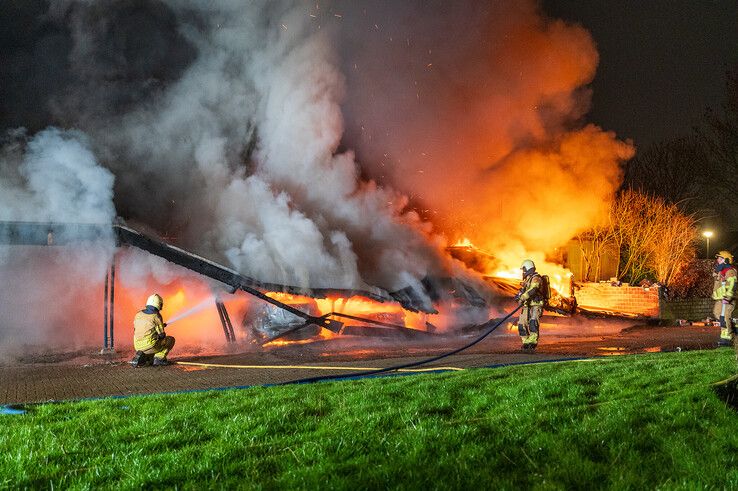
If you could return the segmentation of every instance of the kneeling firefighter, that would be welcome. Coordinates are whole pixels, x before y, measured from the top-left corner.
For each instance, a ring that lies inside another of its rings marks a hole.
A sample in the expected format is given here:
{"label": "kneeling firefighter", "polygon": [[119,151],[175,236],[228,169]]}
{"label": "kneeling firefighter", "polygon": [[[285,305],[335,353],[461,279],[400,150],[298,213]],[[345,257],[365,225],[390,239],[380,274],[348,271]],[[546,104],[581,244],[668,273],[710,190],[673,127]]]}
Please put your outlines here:
{"label": "kneeling firefighter", "polygon": [[171,336],[167,336],[163,330],[166,326],[160,313],[163,307],[163,298],[157,294],[152,294],[147,300],[145,308],[137,313],[134,319],[134,346],[136,353],[131,363],[134,366],[141,366],[151,361],[154,366],[161,366],[169,364],[166,357],[175,344],[175,339]]}
{"label": "kneeling firefighter", "polygon": [[732,265],[733,261],[733,257],[731,253],[727,251],[720,251],[716,256],[716,262],[713,275],[715,280],[712,297],[715,301],[713,314],[715,318],[720,320],[721,333],[720,334],[719,346],[731,346],[734,340],[735,326],[733,326],[732,317],[735,307],[735,297],[736,281],[738,274]]}
{"label": "kneeling firefighter", "polygon": [[525,260],[521,266],[523,277],[523,284],[515,299],[522,307],[521,313],[518,319],[518,329],[522,342],[522,348],[525,350],[533,350],[537,347],[539,336],[539,327],[545,301],[543,290],[543,280],[540,274],[536,273],[535,264],[530,260]]}

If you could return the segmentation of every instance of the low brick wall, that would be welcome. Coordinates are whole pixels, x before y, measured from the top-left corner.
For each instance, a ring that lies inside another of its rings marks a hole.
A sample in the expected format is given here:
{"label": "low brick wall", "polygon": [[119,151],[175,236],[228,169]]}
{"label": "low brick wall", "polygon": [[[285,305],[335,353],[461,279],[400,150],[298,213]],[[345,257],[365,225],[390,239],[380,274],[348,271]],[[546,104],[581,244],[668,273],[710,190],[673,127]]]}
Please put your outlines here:
{"label": "low brick wall", "polygon": [[689,298],[681,300],[668,300],[661,299],[660,306],[660,315],[661,319],[668,320],[685,319],[683,320],[696,321],[703,320],[711,316],[714,304],[714,300],[710,298]]}
{"label": "low brick wall", "polygon": [[659,287],[646,288],[629,286],[613,286],[609,283],[577,283],[574,294],[577,300],[577,304],[583,308],[595,310],[608,310],[655,318],[659,317]]}

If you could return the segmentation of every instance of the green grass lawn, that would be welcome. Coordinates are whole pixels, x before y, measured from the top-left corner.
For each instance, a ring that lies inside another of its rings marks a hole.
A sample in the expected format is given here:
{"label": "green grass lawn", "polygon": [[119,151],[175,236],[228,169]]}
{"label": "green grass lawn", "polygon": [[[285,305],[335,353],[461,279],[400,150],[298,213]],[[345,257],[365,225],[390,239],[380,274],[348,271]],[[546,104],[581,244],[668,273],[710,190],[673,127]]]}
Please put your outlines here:
{"label": "green grass lawn", "polygon": [[738,488],[738,414],[716,395],[710,384],[736,372],[733,350],[721,350],[608,358],[589,362],[570,362],[303,385],[39,405],[22,416],[0,416],[0,488],[34,488],[291,488],[320,489],[392,488],[409,489],[612,488],[697,487]]}

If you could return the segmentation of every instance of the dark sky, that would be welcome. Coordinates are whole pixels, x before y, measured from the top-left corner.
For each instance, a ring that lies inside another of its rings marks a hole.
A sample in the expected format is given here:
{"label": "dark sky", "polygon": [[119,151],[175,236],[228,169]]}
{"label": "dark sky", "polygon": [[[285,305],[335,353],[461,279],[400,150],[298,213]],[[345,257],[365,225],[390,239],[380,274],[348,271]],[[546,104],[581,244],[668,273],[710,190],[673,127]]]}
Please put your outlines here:
{"label": "dark sky", "polygon": [[632,138],[641,151],[654,142],[689,133],[707,107],[718,108],[724,99],[725,70],[738,68],[738,2],[734,0],[639,0],[590,1],[576,0],[544,0],[543,9],[550,16],[578,23],[589,31],[598,47],[600,62],[593,85],[593,105],[588,119],[608,130],[614,130],[621,138]]}

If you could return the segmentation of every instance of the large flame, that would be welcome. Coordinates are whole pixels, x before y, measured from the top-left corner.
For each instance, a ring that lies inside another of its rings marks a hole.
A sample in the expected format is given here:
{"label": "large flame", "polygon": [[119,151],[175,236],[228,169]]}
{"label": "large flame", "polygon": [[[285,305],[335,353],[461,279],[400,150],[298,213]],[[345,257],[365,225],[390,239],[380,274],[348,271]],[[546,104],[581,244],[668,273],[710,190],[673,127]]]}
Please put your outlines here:
{"label": "large flame", "polygon": [[466,237],[460,239],[455,243],[454,243],[452,247],[473,248],[475,249],[475,247],[470,240]]}
{"label": "large flame", "polygon": [[[519,249],[512,253],[503,251],[499,256],[495,255],[496,260],[493,268],[482,272],[483,275],[495,278],[502,278],[512,280],[522,280],[522,274],[520,266],[525,259],[533,260],[539,273],[549,277],[551,288],[564,298],[570,298],[572,294],[572,281],[573,273],[562,266],[546,260],[544,252],[523,250]],[[489,254],[476,247],[468,237],[464,237],[456,242],[452,247],[461,247],[482,254]]]}
{"label": "large flame", "polygon": [[[317,309],[317,315],[325,315],[335,312],[382,322],[419,330],[427,330],[427,315],[422,313],[416,313],[404,310],[397,302],[380,302],[364,297],[357,296],[348,298],[337,296],[331,296],[315,299],[308,297],[278,292],[268,292],[267,296],[286,304],[296,306],[315,305]],[[360,324],[362,322],[348,320],[347,323]],[[369,323],[365,325],[373,325]]]}

